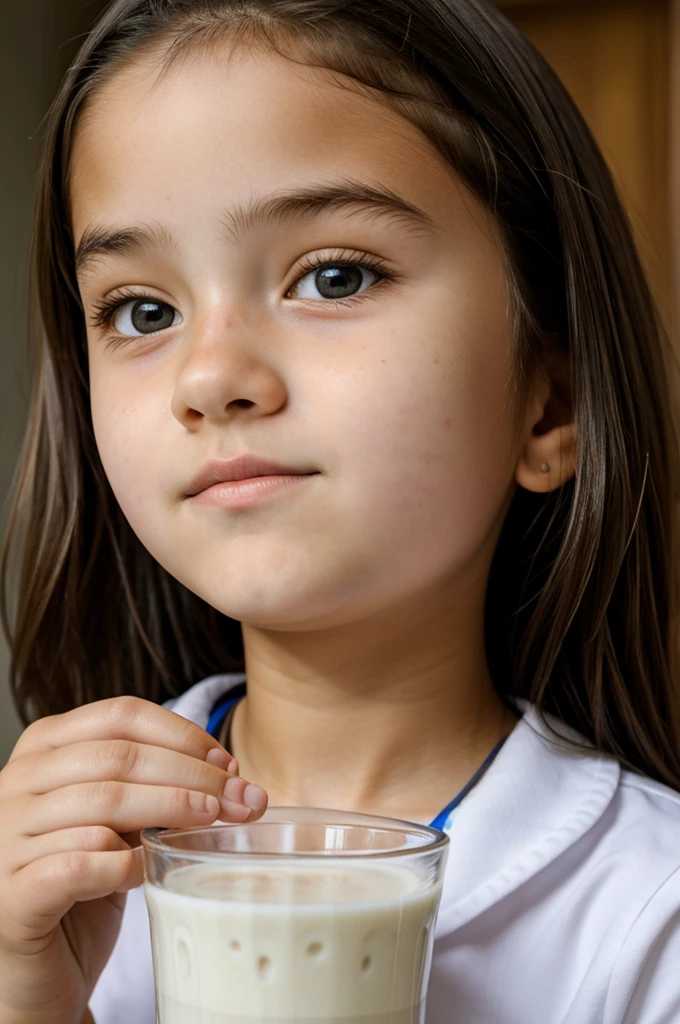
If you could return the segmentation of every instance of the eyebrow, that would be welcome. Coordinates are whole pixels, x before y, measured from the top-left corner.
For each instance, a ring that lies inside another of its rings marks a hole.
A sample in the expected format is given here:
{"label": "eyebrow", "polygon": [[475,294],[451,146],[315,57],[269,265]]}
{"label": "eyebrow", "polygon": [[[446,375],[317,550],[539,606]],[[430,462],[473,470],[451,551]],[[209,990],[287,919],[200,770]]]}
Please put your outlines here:
{"label": "eyebrow", "polygon": [[157,224],[150,224],[117,229],[110,229],[96,225],[89,227],[83,234],[75,253],[75,264],[76,274],[86,275],[98,260],[110,256],[128,257],[147,253],[159,249],[169,249],[174,247],[174,239],[170,233]]}
{"label": "eyebrow", "polygon": [[[224,212],[221,221],[227,235],[235,245],[245,235],[266,227],[285,226],[312,220],[323,214],[339,210],[365,213],[376,219],[387,220],[400,224],[412,233],[438,238],[441,232],[435,221],[424,211],[385,186],[349,179],[338,182],[276,192]],[[141,255],[157,249],[170,249],[176,245],[171,233],[158,223],[110,229],[95,224],[84,231],[76,250],[75,259],[76,273],[87,274],[93,263],[102,258]]]}

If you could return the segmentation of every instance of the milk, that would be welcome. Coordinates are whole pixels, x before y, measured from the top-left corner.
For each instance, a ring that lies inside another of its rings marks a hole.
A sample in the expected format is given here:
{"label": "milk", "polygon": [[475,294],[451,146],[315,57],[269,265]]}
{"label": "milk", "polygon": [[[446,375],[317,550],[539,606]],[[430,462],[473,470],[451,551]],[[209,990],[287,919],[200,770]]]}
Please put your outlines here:
{"label": "milk", "polygon": [[431,961],[432,931],[442,884],[425,884],[412,869],[392,863],[372,863],[276,865],[238,859],[238,863],[193,864],[167,872],[163,888],[144,884],[151,925],[159,1024],[253,1024],[260,1021],[297,1024],[418,1024],[423,1018],[424,994]]}

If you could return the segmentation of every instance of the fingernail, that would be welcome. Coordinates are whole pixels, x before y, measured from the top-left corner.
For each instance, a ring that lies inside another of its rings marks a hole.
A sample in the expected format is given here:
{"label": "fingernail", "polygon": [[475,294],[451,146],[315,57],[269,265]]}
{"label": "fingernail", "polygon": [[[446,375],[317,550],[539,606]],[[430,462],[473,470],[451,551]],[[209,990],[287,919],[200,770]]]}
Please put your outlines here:
{"label": "fingernail", "polygon": [[219,802],[215,796],[209,795],[196,791],[191,791],[189,795],[189,799],[192,810],[198,813],[216,816],[219,809]]}
{"label": "fingernail", "polygon": [[261,787],[248,783],[240,777],[230,777],[226,782],[223,793],[223,799],[239,803],[257,811],[263,810],[267,803],[267,794]]}
{"label": "fingernail", "polygon": [[224,820],[224,816],[228,822],[243,823],[246,821],[252,812],[250,808],[240,802],[235,802],[224,798],[220,801],[221,813],[220,817]]}
{"label": "fingernail", "polygon": [[243,795],[243,802],[255,811],[262,811],[265,807],[267,803],[267,793],[260,787],[252,784],[248,784]]}
{"label": "fingernail", "polygon": [[243,794],[247,784],[241,777],[231,776],[226,781],[223,792],[223,798],[233,802],[243,804]]}
{"label": "fingernail", "polygon": [[207,752],[206,762],[225,770],[231,770],[231,766],[234,762],[233,757],[225,749],[216,747]]}

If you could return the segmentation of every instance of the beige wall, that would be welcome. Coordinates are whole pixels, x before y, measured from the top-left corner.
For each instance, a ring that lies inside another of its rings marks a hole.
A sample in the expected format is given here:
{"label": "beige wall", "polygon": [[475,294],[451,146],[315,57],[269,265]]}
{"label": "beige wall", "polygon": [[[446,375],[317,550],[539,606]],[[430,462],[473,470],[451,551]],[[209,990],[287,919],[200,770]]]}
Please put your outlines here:
{"label": "beige wall", "polygon": [[558,73],[587,120],[607,160],[632,219],[644,264],[669,330],[674,328],[676,298],[674,293],[671,218],[671,131],[676,111],[671,109],[672,43],[672,5],[670,0],[543,0],[539,2],[496,0],[511,20],[529,37]]}

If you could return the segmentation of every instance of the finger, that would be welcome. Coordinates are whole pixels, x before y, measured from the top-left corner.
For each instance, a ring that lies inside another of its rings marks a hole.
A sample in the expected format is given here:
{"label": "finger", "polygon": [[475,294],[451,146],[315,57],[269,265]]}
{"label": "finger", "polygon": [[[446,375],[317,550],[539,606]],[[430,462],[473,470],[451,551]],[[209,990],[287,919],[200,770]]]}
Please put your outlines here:
{"label": "finger", "polygon": [[78,783],[34,798],[23,814],[23,832],[25,836],[44,834],[66,828],[103,825],[120,834],[134,832],[148,827],[187,828],[209,825],[216,819],[221,805],[215,796],[187,789],[109,781],[90,783]]}
{"label": "finger", "polygon": [[238,762],[226,749],[220,747],[218,748],[211,748],[206,755],[206,762],[214,765],[228,772],[233,775],[239,775],[240,770]]}
{"label": "finger", "polygon": [[[220,803],[215,796],[188,789],[108,781],[73,785],[34,798],[23,816],[23,835],[38,835],[65,828],[93,825],[105,825],[120,834],[129,833],[149,827],[187,828],[210,824],[216,820],[220,811]],[[233,809],[240,813],[231,820],[243,821],[250,815],[252,809],[244,805],[233,804]]]}
{"label": "finger", "polygon": [[226,751],[212,750],[208,752],[209,762],[167,748],[123,739],[110,739],[103,741],[85,741],[54,749],[21,756],[8,766],[3,778],[3,791],[5,795],[26,794],[41,795],[72,784],[110,780],[115,781],[141,782],[150,785],[165,785],[199,790],[220,797],[230,774],[221,765],[236,763]]}
{"label": "finger", "polygon": [[[227,769],[229,774],[238,776],[240,773],[240,769],[239,762],[225,751],[228,757],[232,757],[232,759]],[[216,758],[211,755],[217,755],[219,751],[210,750],[206,759],[210,763],[216,763]]]}
{"label": "finger", "polygon": [[9,862],[7,866],[11,874],[20,870],[30,863],[53,854],[78,850],[93,852],[108,852],[129,850],[130,846],[121,835],[105,826],[96,825],[77,828],[69,828],[34,836],[25,837],[18,847],[14,862]]}
{"label": "finger", "polygon": [[[237,800],[231,800],[226,794],[220,802],[220,810],[217,820],[226,823],[249,823],[257,820],[263,816],[268,804],[268,794],[259,787],[251,787],[256,792],[248,795],[247,799],[251,799],[255,806],[251,807]],[[126,833],[122,836],[131,848],[141,847],[141,836],[140,830]],[[247,788],[250,785],[243,780],[234,779],[235,782],[243,782],[243,786]]]}
{"label": "finger", "polygon": [[145,876],[143,853],[142,847],[131,850],[132,856],[132,864],[128,876],[125,877],[122,884],[115,891],[118,893],[124,893],[133,888],[137,888],[144,882]]}
{"label": "finger", "polygon": [[61,714],[47,717],[31,724],[23,733],[13,751],[10,760],[34,753],[88,740],[125,739],[144,744],[152,736],[156,745],[169,748],[205,761],[209,750],[225,750],[222,746],[202,728],[170,710],[138,697],[127,695],[94,702]]}
{"label": "finger", "polygon": [[224,793],[221,803],[222,813],[233,814],[236,807],[245,805],[252,811],[246,821],[252,821],[262,816],[267,808],[268,796],[265,790],[248,782],[242,778],[230,776],[226,782]]}
{"label": "finger", "polygon": [[143,873],[140,869],[141,859],[138,852],[132,850],[97,852],[73,850],[53,854],[30,863],[14,875],[13,884],[16,901],[24,907],[23,916],[28,929],[35,928],[42,934],[46,934],[76,902],[99,899],[115,892],[124,892],[141,884]]}

